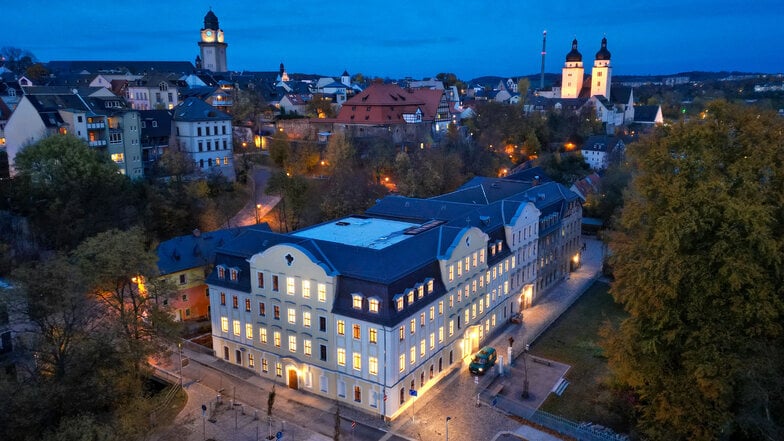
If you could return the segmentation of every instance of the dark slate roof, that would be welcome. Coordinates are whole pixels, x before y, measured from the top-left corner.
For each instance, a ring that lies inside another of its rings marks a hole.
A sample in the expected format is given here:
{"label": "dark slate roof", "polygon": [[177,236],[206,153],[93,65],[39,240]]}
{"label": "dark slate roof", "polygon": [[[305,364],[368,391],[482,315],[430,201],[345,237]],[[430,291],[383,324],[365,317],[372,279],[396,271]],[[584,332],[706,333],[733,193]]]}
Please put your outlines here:
{"label": "dark slate roof", "polygon": [[435,219],[445,221],[451,220],[475,209],[471,204],[448,202],[450,201],[440,201],[436,199],[426,199],[412,198],[395,195],[390,195],[376,202],[376,204],[367,210],[366,214],[376,217],[381,217],[398,220],[404,220],[414,222],[424,222]]}
{"label": "dark slate roof", "polygon": [[[140,120],[145,123],[141,129],[141,134],[142,138],[149,138],[166,137],[171,134],[171,126],[173,111],[169,110],[139,110]],[[155,128],[152,124],[153,120],[157,123]]]}
{"label": "dark slate roof", "polygon": [[552,182],[552,180],[544,171],[540,166],[534,166],[536,167],[531,167],[519,169],[514,169],[512,173],[506,176],[505,179],[530,182],[533,184],[536,180],[539,184],[547,182]]}
{"label": "dark slate roof", "polygon": [[581,149],[582,150],[596,151],[608,153],[616,146],[623,141],[620,137],[604,135],[593,135],[586,139]]}
{"label": "dark slate roof", "polygon": [[618,86],[613,85],[611,89],[610,95],[611,95],[610,99],[613,103],[620,104],[628,104],[633,91],[632,87]]}
{"label": "dark slate roof", "polygon": [[164,275],[203,266],[213,262],[216,249],[220,248],[239,235],[247,228],[251,228],[270,231],[266,223],[249,227],[226,229],[209,232],[200,232],[196,230],[193,234],[177,237],[160,243],[156,250],[160,274]]}
{"label": "dark slate roof", "polygon": [[231,120],[231,116],[219,110],[207,103],[195,97],[184,99],[174,110],[174,121],[220,121]]}
{"label": "dark slate roof", "polygon": [[648,105],[644,106],[634,106],[634,121],[637,122],[654,123],[660,107],[659,105]]}
{"label": "dark slate roof", "polygon": [[170,72],[174,73],[185,74],[193,72],[195,68],[192,63],[181,61],[82,61],[75,60],[59,61],[59,60],[46,63],[46,67],[52,74],[88,72],[92,74],[101,73],[121,73],[140,74],[154,72]]}
{"label": "dark slate roof", "polygon": [[475,177],[453,192],[433,198],[439,200],[468,203],[471,204],[489,204],[512,196],[520,193],[531,187],[532,183],[523,181],[500,178]]}
{"label": "dark slate roof", "polygon": [[217,90],[217,87],[207,86],[200,87],[182,88],[179,92],[183,100],[192,97],[197,98],[201,100],[205,100],[213,94]]}

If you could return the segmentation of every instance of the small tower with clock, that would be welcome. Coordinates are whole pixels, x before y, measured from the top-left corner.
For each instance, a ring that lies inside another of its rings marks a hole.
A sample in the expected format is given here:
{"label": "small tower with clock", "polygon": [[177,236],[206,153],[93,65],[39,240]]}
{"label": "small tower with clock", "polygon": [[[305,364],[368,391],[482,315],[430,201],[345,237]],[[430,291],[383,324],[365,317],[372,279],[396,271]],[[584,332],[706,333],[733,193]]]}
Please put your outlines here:
{"label": "small tower with clock", "polygon": [[219,27],[218,17],[210,9],[204,18],[204,26],[201,30],[201,37],[199,41],[201,64],[204,69],[214,72],[225,72],[228,70],[227,65],[226,49],[228,44],[224,42],[224,33]]}

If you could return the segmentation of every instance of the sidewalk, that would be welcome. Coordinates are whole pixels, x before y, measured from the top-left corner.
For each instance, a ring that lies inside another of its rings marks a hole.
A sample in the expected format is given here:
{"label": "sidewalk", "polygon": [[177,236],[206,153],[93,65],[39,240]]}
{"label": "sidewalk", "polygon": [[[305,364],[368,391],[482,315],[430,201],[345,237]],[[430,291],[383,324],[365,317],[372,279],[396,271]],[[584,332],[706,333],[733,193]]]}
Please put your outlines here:
{"label": "sidewalk", "polygon": [[[400,416],[388,426],[380,416],[363,413],[349,407],[340,406],[342,440],[416,440],[443,439],[444,412],[449,412],[454,419],[449,433],[457,439],[461,425],[473,427],[483,420],[497,437],[504,431],[513,439],[552,440],[552,435],[509,419],[503,414],[531,415],[551,391],[552,383],[561,378],[569,366],[554,363],[549,366],[533,362],[529,356],[527,364],[531,401],[520,399],[522,361],[520,357],[526,344],[531,345],[599,276],[602,264],[603,244],[595,239],[585,238],[586,246],[581,267],[523,313],[523,325],[509,324],[486,344],[496,347],[504,358],[505,369],[509,369],[507,352],[509,336],[514,337],[512,373],[486,375],[478,386],[458,365],[441,380],[418,406],[416,424],[406,416]],[[266,414],[268,394],[275,383],[248,370],[206,354],[183,348],[183,357],[191,361],[183,369],[184,387],[189,400],[172,427],[162,431],[157,440],[202,441],[206,439],[223,440],[250,440],[265,439],[269,431]],[[275,386],[276,395],[272,419],[273,433],[282,432],[282,440],[313,441],[329,441],[334,433],[336,402],[319,396],[291,389],[280,383]],[[461,401],[462,410],[453,405],[435,412],[436,407],[428,407],[429,403],[443,407],[446,402],[457,399],[459,393],[476,398],[476,390],[483,391],[484,404],[479,408]],[[503,382],[505,390],[495,409],[487,404],[491,400],[488,390]],[[202,418],[202,404],[207,408]],[[467,415],[456,417],[461,410]]]}

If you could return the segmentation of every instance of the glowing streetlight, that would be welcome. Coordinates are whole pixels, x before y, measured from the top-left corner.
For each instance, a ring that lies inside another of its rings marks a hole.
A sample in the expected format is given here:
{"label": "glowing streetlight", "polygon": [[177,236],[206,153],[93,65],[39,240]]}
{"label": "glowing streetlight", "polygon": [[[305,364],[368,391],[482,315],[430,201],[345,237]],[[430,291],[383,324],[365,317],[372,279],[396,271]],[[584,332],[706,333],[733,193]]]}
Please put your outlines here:
{"label": "glowing streetlight", "polygon": [[260,219],[259,210],[261,209],[262,205],[260,204],[256,204],[255,211],[256,224],[258,224],[260,223]]}
{"label": "glowing streetlight", "polygon": [[445,421],[446,429],[445,434],[446,432],[446,441],[450,440],[449,439],[449,430],[448,432],[449,424],[450,419],[451,421],[451,416],[447,416]]}

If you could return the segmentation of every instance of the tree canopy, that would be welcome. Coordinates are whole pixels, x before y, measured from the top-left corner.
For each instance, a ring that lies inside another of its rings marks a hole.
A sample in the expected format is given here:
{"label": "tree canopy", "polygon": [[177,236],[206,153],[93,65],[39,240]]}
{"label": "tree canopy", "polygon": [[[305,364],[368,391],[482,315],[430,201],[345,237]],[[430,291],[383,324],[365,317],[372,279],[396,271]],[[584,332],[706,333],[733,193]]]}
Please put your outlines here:
{"label": "tree canopy", "polygon": [[637,396],[637,427],[647,439],[694,440],[735,439],[784,439],[784,430],[784,272],[784,123],[776,114],[716,101],[709,105],[704,118],[660,129],[629,152],[636,169],[626,196],[617,231],[611,238],[611,260],[616,280],[611,292],[631,315],[605,343],[614,374]]}

